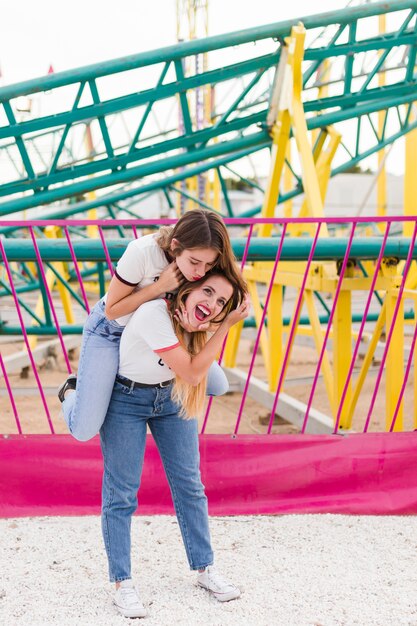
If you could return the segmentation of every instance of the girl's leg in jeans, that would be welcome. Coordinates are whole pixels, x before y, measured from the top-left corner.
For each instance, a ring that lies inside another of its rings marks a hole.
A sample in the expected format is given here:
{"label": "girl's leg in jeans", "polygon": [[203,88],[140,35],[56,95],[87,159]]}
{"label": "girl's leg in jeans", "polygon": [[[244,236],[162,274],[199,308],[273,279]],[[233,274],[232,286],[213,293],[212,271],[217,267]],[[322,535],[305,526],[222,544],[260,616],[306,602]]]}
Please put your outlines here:
{"label": "girl's leg in jeans", "polygon": [[211,396],[217,396],[224,395],[229,389],[229,384],[226,376],[223,370],[217,362],[213,362],[209,370],[207,378],[207,386],[206,395]]}
{"label": "girl's leg in jeans", "polygon": [[78,368],[76,391],[72,393],[67,393],[66,398],[62,405],[63,416],[71,433],[79,441],[87,441],[98,433],[105,418],[118,368],[120,336],[123,329],[117,322],[107,320],[104,314],[104,304],[100,301],[93,309],[85,324]]}
{"label": "girl's leg in jeans", "polygon": [[154,389],[136,389],[132,391],[116,381],[105,421],[100,431],[101,446],[104,459],[104,468],[102,494],[102,532],[108,560],[110,582],[117,582],[131,578],[131,518],[137,507],[137,493],[141,477],[146,439],[146,429],[147,415],[152,413]]}
{"label": "girl's leg in jeans", "polygon": [[160,415],[152,417],[149,421],[149,426],[158,448],[170,487],[175,508],[189,564],[192,570],[203,569],[213,563],[213,554],[210,541],[207,500],[201,480],[199,465],[198,420],[185,420],[179,417],[177,405],[170,398],[170,388],[158,389],[158,393],[161,399],[161,405]]}

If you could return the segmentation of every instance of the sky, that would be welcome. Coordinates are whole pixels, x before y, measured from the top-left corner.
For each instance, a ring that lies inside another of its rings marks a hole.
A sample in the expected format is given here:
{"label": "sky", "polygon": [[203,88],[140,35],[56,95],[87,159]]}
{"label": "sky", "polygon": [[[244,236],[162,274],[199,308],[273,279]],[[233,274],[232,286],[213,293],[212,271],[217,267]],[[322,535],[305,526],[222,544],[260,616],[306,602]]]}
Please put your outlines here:
{"label": "sky", "polygon": [[[173,44],[176,42],[176,0],[73,0],[66,2],[59,0],[0,0],[0,86],[46,75],[51,64],[56,72],[79,67]],[[209,0],[209,34],[214,35],[304,16],[343,8],[348,4],[347,0],[321,0],[319,4],[306,0],[292,0],[288,3],[281,0]]]}

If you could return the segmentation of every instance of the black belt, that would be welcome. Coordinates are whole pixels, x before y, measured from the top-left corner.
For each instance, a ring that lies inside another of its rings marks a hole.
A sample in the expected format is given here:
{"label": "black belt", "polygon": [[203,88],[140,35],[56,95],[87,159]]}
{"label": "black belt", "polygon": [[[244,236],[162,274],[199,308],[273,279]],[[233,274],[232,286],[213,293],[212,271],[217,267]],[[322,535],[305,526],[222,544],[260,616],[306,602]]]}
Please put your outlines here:
{"label": "black belt", "polygon": [[151,384],[143,383],[132,381],[126,378],[116,375],[116,381],[123,385],[132,389],[137,388],[164,388],[169,386],[173,381],[173,379],[167,380],[159,383]]}

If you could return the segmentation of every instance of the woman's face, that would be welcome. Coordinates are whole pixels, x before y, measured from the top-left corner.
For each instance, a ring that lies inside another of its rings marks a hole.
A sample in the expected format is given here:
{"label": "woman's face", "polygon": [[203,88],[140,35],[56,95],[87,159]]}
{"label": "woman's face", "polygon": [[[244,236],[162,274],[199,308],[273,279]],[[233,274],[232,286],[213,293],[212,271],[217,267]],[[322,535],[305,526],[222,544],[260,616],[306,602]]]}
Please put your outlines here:
{"label": "woman's face", "polygon": [[[201,279],[216,263],[218,256],[218,252],[211,248],[193,248],[191,249],[186,249],[176,256],[175,259],[177,266],[188,282],[189,281],[195,281]],[[171,243],[171,249],[175,249],[176,245],[176,241],[174,238]]]}
{"label": "woman's face", "polygon": [[208,278],[190,292],[185,303],[185,306],[188,316],[189,323],[196,328],[203,323],[207,323],[217,317],[221,312],[233,293],[233,288],[229,281],[224,277],[219,275],[215,275]]}

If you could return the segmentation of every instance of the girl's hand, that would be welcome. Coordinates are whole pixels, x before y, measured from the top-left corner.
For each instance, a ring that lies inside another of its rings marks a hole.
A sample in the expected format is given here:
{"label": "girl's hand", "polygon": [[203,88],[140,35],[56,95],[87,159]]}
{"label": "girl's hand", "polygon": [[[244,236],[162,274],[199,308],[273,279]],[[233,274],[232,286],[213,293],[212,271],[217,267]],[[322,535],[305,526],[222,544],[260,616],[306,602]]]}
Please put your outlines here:
{"label": "girl's hand", "polygon": [[210,328],[210,322],[200,324],[196,327],[191,325],[188,318],[188,314],[184,306],[185,305],[180,305],[180,309],[176,309],[174,317],[178,320],[180,324],[187,332],[206,331]]}
{"label": "girl's hand", "polygon": [[180,285],[184,282],[185,278],[179,269],[175,261],[173,261],[162,271],[156,284],[161,294],[168,292],[176,291]]}
{"label": "girl's hand", "polygon": [[230,327],[248,317],[250,308],[250,300],[247,294],[244,300],[237,308],[233,310],[227,315],[226,320],[229,326]]}

